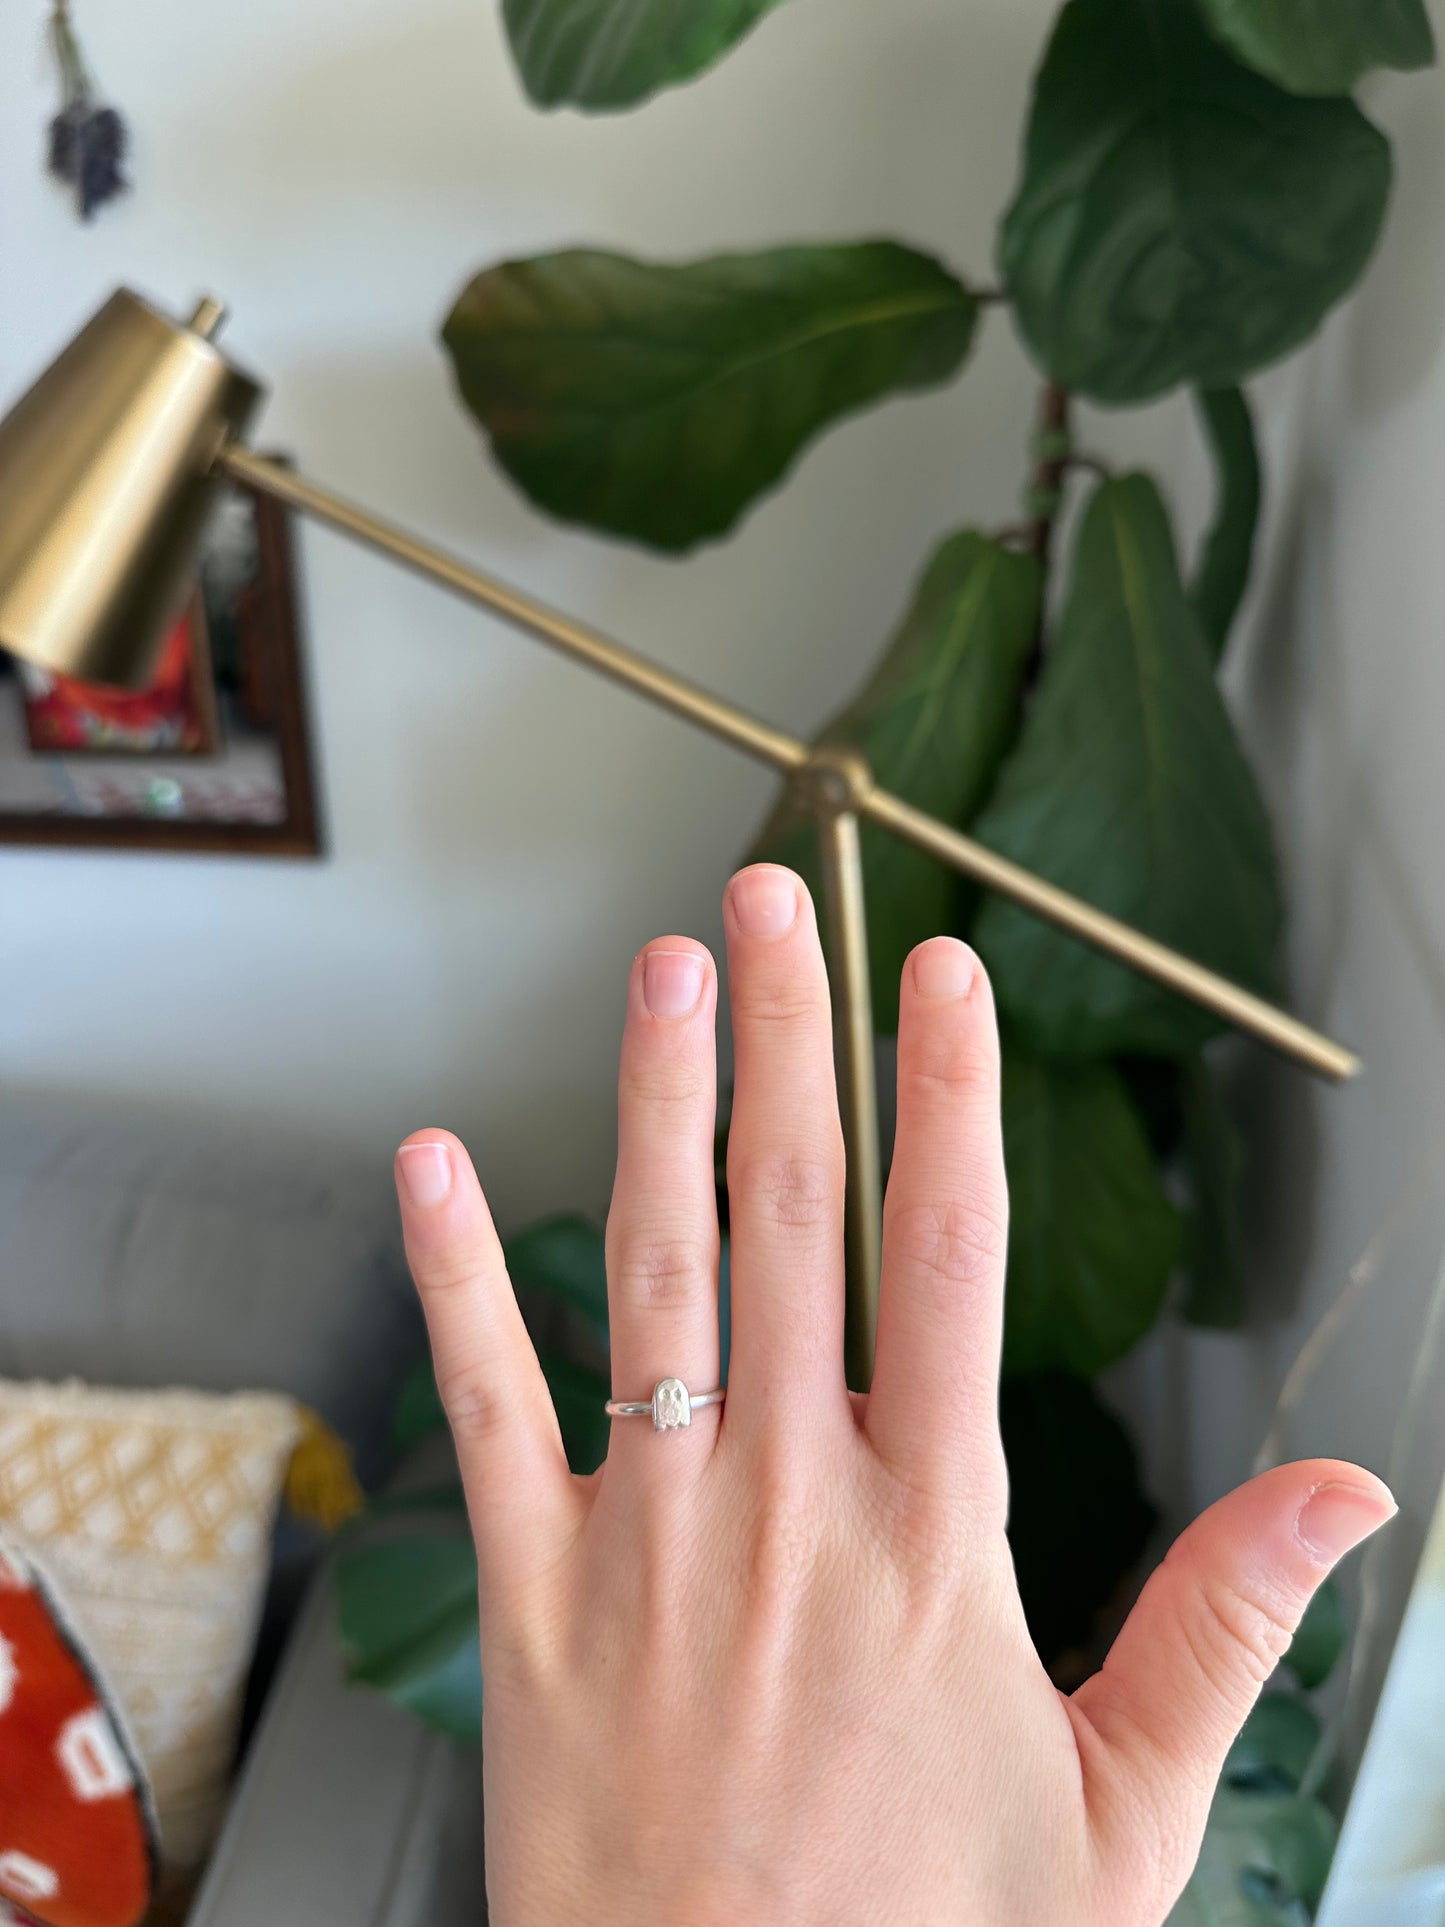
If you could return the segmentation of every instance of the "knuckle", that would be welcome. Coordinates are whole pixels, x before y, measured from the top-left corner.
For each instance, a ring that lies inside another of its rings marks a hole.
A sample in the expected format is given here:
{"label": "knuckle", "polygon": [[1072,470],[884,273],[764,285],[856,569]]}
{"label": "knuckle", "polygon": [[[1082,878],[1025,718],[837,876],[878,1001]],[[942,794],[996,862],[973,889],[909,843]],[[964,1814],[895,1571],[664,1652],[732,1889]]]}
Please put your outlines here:
{"label": "knuckle", "polygon": [[673,1056],[649,1054],[631,1058],[620,1075],[619,1088],[622,1102],[655,1109],[692,1108],[704,1103],[711,1107],[711,1091],[709,1082],[696,1067]]}
{"label": "knuckle", "polygon": [[836,1213],[843,1182],[842,1157],[831,1150],[826,1153],[757,1154],[729,1162],[729,1189],[734,1205],[743,1204],[774,1226],[790,1228],[814,1228],[830,1220]]}
{"label": "knuckle", "polygon": [[1292,1629],[1275,1601],[1246,1592],[1218,1574],[1208,1574],[1193,1581],[1194,1610],[1184,1614],[1184,1631],[1200,1673],[1215,1691],[1232,1694],[1242,1667],[1256,1686],[1267,1680],[1292,1639]]}
{"label": "knuckle", "polygon": [[947,1306],[962,1291],[994,1283],[1004,1270],[1007,1251],[1007,1211],[993,1211],[976,1203],[948,1202],[910,1206],[890,1212],[887,1225],[889,1242],[897,1258],[907,1267],[913,1281],[932,1289]]}
{"label": "knuckle", "polygon": [[777,1026],[820,1024],[827,1017],[827,1004],[818,985],[796,972],[754,971],[740,974],[734,985],[735,1016],[744,1023],[761,1028]]}
{"label": "knuckle", "polygon": [[418,1290],[425,1297],[443,1298],[480,1291],[490,1283],[488,1271],[472,1252],[461,1250],[433,1252],[413,1267]]}
{"label": "knuckle", "polygon": [[483,1444],[495,1439],[511,1428],[516,1412],[516,1399],[509,1389],[496,1381],[482,1367],[468,1366],[437,1374],[438,1395],[458,1446]]}
{"label": "knuckle", "polygon": [[694,1305],[710,1286],[718,1263],[718,1238],[660,1237],[623,1231],[614,1237],[611,1275],[620,1299],[631,1307],[665,1309]]}
{"label": "knuckle", "polygon": [[808,1507],[801,1502],[795,1478],[776,1475],[766,1480],[759,1495],[747,1545],[744,1583],[750,1599],[766,1614],[779,1614],[798,1591],[812,1569],[814,1552]]}
{"label": "knuckle", "polygon": [[998,1054],[992,1039],[980,1036],[975,1027],[962,1031],[953,1029],[914,1040],[904,1071],[910,1085],[923,1096],[938,1096],[954,1102],[991,1089],[998,1079]]}

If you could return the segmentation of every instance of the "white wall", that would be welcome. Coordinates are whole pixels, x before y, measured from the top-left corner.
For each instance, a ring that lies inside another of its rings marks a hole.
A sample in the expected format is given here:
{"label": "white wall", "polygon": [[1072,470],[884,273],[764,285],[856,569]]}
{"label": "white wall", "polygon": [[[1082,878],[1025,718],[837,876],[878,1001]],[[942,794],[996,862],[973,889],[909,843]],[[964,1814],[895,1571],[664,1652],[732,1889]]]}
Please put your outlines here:
{"label": "white wall", "polygon": [[[452,394],[435,329],[466,275],[497,256],[587,240],[671,256],[799,238],[899,233],[988,278],[993,217],[1009,192],[1027,78],[1052,8],[1043,2],[795,0],[705,81],[619,119],[535,114],[520,97],[490,0],[262,0],[222,7],[185,0],[82,0],[77,21],[98,74],[135,129],[135,193],[82,228],[39,164],[53,93],[37,4],[0,9],[0,400],[5,406],[116,281],[181,310],[204,288],[231,304],[228,345],[274,384],[261,433],[316,473],[788,725],[811,729],[870,662],[935,537],[966,520],[1013,521],[1034,383],[1000,313],[988,316],[973,372],[949,395],[896,404],[829,437],[731,544],[670,564],[548,526],[495,475]],[[250,1117],[301,1119],[380,1147],[421,1122],[446,1121],[470,1136],[504,1222],[546,1207],[604,1202],[611,1156],[611,1087],[625,967],[642,940],[673,927],[717,939],[719,890],[770,793],[762,774],[327,534],[311,533],[302,548],[331,859],[325,864],[8,852],[0,856],[0,1076],[50,1087],[192,1097]],[[1112,440],[1167,464],[1181,418],[1168,410]]]}

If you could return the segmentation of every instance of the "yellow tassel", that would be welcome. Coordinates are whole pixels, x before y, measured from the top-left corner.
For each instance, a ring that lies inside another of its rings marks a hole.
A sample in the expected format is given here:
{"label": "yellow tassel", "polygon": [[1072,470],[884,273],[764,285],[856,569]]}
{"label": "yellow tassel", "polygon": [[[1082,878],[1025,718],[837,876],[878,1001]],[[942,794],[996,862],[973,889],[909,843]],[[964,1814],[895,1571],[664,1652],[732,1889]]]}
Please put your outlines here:
{"label": "yellow tassel", "polygon": [[366,1501],[354,1470],[349,1447],[312,1409],[299,1406],[302,1430],[287,1471],[284,1489],[286,1504],[296,1517],[331,1533],[359,1514]]}

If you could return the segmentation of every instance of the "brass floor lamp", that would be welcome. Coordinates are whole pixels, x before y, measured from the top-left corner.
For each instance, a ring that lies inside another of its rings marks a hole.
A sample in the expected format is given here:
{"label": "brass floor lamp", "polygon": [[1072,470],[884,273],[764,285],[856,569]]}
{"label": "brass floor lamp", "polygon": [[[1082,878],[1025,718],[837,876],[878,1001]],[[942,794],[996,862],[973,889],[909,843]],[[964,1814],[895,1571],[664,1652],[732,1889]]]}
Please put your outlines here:
{"label": "brass floor lamp", "polygon": [[112,296],[0,425],[0,646],[46,667],[91,680],[139,683],[185,586],[214,486],[225,476],[246,483],[411,568],[783,774],[819,824],[832,956],[841,1104],[848,1161],[849,1326],[852,1381],[865,1386],[871,1375],[881,1233],[880,1163],[859,825],[879,824],[964,875],[1014,900],[1327,1078],[1349,1078],[1361,1067],[1355,1054],[1280,1009],[1010,861],[878,786],[862,758],[810,746],[245,447],[242,436],[262,396],[261,386],[223,357],[212,341],[225,311],[207,298],[184,325],[160,314],[127,290]]}

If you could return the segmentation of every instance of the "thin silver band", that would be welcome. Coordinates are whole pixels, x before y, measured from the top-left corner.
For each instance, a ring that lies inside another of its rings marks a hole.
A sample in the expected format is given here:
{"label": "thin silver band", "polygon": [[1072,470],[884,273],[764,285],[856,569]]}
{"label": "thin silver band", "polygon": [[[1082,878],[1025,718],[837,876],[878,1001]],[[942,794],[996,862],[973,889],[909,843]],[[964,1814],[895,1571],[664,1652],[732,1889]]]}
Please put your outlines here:
{"label": "thin silver band", "polygon": [[[652,1399],[644,1401],[605,1401],[606,1414],[615,1417],[653,1417],[654,1407]],[[725,1388],[717,1388],[709,1391],[689,1394],[690,1409],[724,1404],[726,1395]]]}

